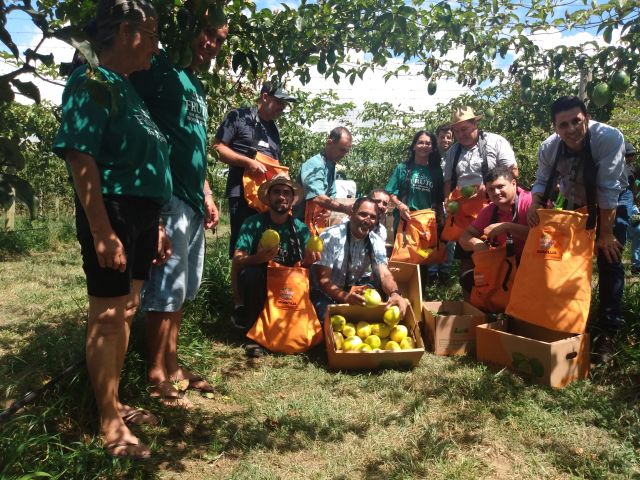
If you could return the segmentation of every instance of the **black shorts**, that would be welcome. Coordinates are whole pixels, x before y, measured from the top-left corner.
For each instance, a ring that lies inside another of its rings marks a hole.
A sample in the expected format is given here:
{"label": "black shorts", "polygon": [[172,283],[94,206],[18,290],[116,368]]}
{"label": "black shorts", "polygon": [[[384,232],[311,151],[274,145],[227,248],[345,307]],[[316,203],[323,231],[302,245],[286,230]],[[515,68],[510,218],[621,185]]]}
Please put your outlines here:
{"label": "black shorts", "polygon": [[86,277],[88,295],[98,297],[116,297],[130,294],[132,279],[148,280],[152,262],[157,252],[159,214],[161,205],[147,198],[127,196],[104,196],[104,203],[111,226],[123,245],[127,259],[126,271],[122,272],[109,268],[100,268],[95,250],[94,241],[85,212],[75,196],[77,238],[80,244],[84,270]]}

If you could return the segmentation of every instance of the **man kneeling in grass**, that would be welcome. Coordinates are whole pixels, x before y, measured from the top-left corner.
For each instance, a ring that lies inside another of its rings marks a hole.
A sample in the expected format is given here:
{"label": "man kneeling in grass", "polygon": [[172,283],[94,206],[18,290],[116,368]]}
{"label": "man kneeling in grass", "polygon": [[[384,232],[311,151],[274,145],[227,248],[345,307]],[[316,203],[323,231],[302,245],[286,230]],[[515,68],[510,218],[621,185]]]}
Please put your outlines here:
{"label": "man kneeling in grass", "polygon": [[[474,252],[488,250],[491,245],[495,246],[504,245],[508,237],[513,238],[516,260],[519,262],[529,230],[527,219],[527,212],[532,200],[531,193],[518,187],[512,170],[508,167],[497,167],[487,172],[483,180],[490,202],[478,215],[476,219],[470,224],[460,238],[459,243],[465,251]],[[473,285],[473,269],[470,273],[462,272],[461,277],[461,284],[467,298]]]}

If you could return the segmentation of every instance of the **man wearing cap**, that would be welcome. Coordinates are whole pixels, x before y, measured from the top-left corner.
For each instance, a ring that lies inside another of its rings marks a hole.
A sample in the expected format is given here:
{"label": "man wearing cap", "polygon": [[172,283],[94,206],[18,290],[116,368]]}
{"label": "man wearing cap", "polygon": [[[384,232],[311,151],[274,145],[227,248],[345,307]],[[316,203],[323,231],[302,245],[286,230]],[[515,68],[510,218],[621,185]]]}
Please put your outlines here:
{"label": "man wearing cap", "polygon": [[[379,236],[371,232],[378,219],[378,214],[375,202],[366,196],[355,200],[349,221],[330,227],[320,234],[324,247],[319,260],[312,268],[312,276],[313,284],[311,296],[318,318],[322,323],[329,304],[345,304],[364,305],[365,301],[362,293],[363,285],[370,283],[389,296],[389,305],[398,305],[403,316],[408,302],[401,296],[396,283],[387,265],[387,258],[385,244]],[[374,279],[363,277],[370,266]]]}
{"label": "man wearing cap", "polygon": [[240,229],[245,219],[258,212],[249,207],[245,199],[242,180],[245,169],[254,175],[266,172],[265,166],[254,158],[257,151],[277,160],[281,158],[281,144],[279,132],[275,122],[282,114],[289,103],[296,102],[295,98],[277,84],[267,81],[263,86],[256,106],[233,110],[228,113],[217,131],[214,146],[222,161],[230,166],[227,178],[226,195],[228,199],[231,225],[230,256],[233,254]]}
{"label": "man wearing cap", "polygon": [[[287,174],[282,173],[275,176],[272,180],[261,185],[258,191],[259,200],[269,207],[268,212],[254,215],[246,219],[240,229],[232,262],[231,277],[235,307],[232,320],[236,327],[248,331],[253,325],[264,307],[266,296],[266,280],[267,262],[272,261],[287,266],[292,266],[298,262],[308,266],[320,256],[305,249],[310,236],[309,230],[305,224],[291,215],[290,210],[302,197],[302,189],[298,184],[291,181]],[[268,229],[275,230],[279,236],[279,244],[271,248],[265,248],[260,242],[263,232]],[[256,356],[262,353],[257,345],[250,345],[247,350],[250,355]]]}
{"label": "man wearing cap", "polygon": [[590,213],[589,221],[598,223],[596,245],[599,276],[599,291],[598,334],[594,340],[594,353],[599,353],[604,361],[613,353],[613,338],[622,320],[620,310],[624,287],[624,271],[621,259],[626,237],[632,205],[632,195],[624,169],[624,141],[622,133],[617,129],[605,124],[591,120],[584,103],[577,97],[564,96],[557,99],[551,106],[551,117],[555,132],[542,143],[538,152],[538,167],[532,193],[532,203],[527,215],[530,227],[539,223],[537,210],[544,207],[544,196],[560,180],[560,191],[567,200],[565,207],[571,210],[586,206]]}
{"label": "man wearing cap", "polygon": [[346,205],[336,201],[336,164],[348,154],[352,146],[352,136],[347,128],[340,126],[335,128],[330,132],[323,151],[305,161],[301,166],[299,180],[305,192],[304,200],[296,211],[298,218],[303,218],[308,203],[312,202],[322,210],[342,212],[347,214],[351,213],[351,205]]}

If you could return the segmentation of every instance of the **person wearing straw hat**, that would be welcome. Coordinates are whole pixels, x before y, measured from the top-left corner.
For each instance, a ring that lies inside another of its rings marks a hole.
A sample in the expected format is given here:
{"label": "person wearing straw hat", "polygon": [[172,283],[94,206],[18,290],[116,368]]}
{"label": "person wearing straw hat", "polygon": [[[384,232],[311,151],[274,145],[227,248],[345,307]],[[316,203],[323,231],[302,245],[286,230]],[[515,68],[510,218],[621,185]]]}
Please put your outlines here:
{"label": "person wearing straw hat", "polygon": [[445,197],[457,186],[463,187],[477,185],[482,191],[483,187],[483,175],[490,170],[498,166],[510,167],[514,173],[514,176],[518,177],[518,169],[514,152],[509,142],[503,136],[479,130],[478,121],[484,117],[476,114],[470,106],[465,106],[454,109],[450,126],[456,141],[448,150],[445,159],[444,177],[445,181]]}
{"label": "person wearing straw hat", "polygon": [[[286,173],[280,173],[260,186],[258,193],[259,199],[270,208],[267,212],[251,216],[245,220],[240,230],[232,262],[231,275],[235,306],[232,321],[236,327],[246,331],[252,326],[264,306],[266,298],[266,268],[269,260],[289,267],[301,261],[303,265],[309,265],[315,261],[319,255],[306,250],[306,246],[310,236],[309,228],[302,222],[291,215],[291,209],[303,196],[301,185],[292,181]],[[268,229],[276,231],[279,236],[279,243],[271,247],[264,246],[261,242],[262,234]]]}

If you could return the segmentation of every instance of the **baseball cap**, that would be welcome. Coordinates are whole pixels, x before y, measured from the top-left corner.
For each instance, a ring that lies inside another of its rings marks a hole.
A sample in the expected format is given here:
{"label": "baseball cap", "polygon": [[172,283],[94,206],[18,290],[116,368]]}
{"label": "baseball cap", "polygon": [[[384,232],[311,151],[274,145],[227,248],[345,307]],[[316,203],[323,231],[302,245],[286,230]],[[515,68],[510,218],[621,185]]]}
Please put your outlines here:
{"label": "baseball cap", "polygon": [[298,101],[298,99],[283,88],[279,84],[271,82],[265,82],[262,87],[260,93],[262,94],[266,93],[269,95],[284,101],[294,103]]}

